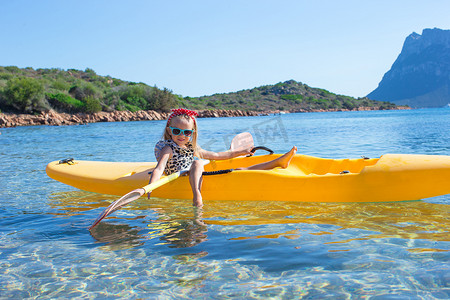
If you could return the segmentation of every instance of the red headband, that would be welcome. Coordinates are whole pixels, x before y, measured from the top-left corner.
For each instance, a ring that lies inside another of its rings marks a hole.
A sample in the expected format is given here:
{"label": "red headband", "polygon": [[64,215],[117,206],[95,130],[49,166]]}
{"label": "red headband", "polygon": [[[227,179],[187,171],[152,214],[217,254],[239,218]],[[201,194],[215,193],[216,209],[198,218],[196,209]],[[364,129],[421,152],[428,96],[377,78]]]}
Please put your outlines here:
{"label": "red headband", "polygon": [[198,116],[198,113],[194,111],[182,108],[177,108],[179,109],[172,109],[172,112],[168,118],[167,123],[168,125],[172,118],[177,116],[184,115],[190,116],[194,122],[195,124],[195,116]]}

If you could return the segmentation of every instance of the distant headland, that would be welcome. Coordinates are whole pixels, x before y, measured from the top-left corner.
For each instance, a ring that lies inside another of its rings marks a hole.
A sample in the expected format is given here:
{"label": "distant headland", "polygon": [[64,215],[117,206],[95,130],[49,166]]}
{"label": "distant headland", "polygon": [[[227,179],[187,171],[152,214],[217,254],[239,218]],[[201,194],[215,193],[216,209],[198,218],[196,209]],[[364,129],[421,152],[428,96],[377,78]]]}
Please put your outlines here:
{"label": "distant headland", "polygon": [[421,36],[414,32],[406,38],[401,52],[389,71],[384,76],[378,86],[374,91],[367,95],[367,98],[393,102],[399,105],[407,105],[415,108],[428,107],[442,107],[447,106],[450,102],[450,30],[435,29],[424,29]]}

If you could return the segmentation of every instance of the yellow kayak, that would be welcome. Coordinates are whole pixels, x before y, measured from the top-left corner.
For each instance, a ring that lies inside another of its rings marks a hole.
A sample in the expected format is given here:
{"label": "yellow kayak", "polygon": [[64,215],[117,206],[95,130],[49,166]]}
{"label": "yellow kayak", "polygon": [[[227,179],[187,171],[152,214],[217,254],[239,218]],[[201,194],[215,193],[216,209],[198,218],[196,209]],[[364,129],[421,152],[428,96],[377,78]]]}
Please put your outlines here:
{"label": "yellow kayak", "polygon": [[[202,196],[204,200],[235,201],[255,200],[268,201],[338,202],[379,202],[416,200],[450,193],[450,156],[427,155],[387,154],[379,158],[341,159],[327,159],[297,154],[293,158],[289,167],[285,169],[261,170],[235,170],[225,174],[203,176]],[[71,160],[69,161],[55,161],[48,164],[46,169],[47,175],[58,181],[86,191],[121,196],[133,190],[148,185],[149,173],[156,166],[156,162],[111,162]],[[153,197],[176,199],[192,199],[192,194],[187,175],[181,177],[151,192]],[[223,170],[249,166],[271,160],[280,156],[279,154],[244,157],[221,161],[212,161],[205,166],[205,171]]]}

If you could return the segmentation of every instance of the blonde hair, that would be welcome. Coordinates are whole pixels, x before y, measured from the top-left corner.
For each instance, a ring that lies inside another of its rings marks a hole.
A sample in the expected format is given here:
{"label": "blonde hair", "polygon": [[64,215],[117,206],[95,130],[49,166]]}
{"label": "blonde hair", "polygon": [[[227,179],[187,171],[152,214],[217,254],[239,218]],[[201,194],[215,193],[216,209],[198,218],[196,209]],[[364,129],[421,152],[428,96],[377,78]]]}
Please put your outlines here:
{"label": "blonde hair", "polygon": [[169,132],[169,127],[172,123],[174,119],[178,118],[182,118],[188,121],[192,121],[194,125],[193,126],[194,131],[190,140],[191,144],[193,145],[194,151],[194,155],[200,158],[202,158],[200,153],[200,149],[202,149],[197,145],[198,135],[198,128],[197,123],[195,117],[187,115],[188,114],[182,114],[173,117],[167,122],[165,128],[164,127],[163,138],[164,140],[168,140],[172,139],[172,138]]}

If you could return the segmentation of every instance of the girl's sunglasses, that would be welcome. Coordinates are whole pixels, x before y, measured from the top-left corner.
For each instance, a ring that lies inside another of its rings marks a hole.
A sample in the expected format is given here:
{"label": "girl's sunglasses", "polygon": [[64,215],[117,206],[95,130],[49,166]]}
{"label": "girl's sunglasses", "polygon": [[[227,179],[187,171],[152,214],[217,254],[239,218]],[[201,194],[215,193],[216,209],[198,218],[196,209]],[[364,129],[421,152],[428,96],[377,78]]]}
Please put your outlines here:
{"label": "girl's sunglasses", "polygon": [[174,127],[169,127],[173,135],[177,136],[182,134],[187,137],[191,136],[195,130],[181,129]]}

